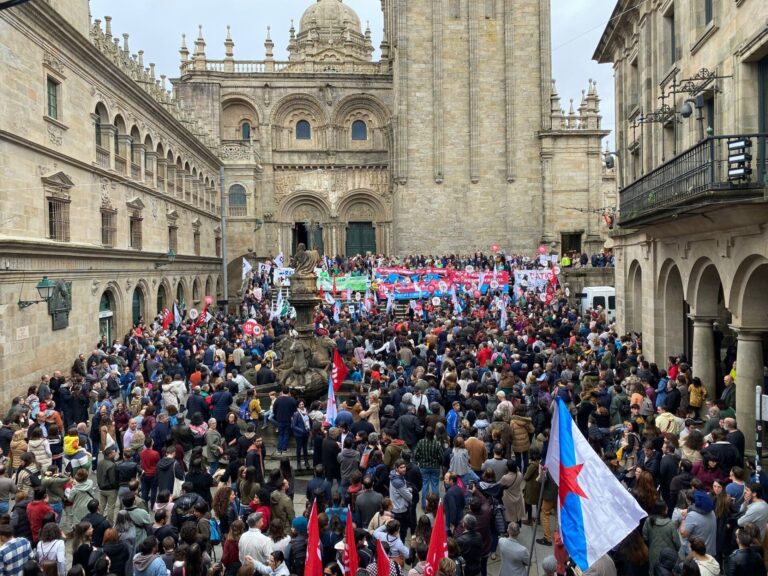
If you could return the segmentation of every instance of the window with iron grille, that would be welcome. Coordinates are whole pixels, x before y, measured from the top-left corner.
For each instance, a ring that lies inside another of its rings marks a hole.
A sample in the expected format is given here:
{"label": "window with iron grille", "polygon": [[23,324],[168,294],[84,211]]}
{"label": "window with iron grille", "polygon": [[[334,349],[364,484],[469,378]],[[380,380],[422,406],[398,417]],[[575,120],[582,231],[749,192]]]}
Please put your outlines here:
{"label": "window with iron grille", "polygon": [[49,197],[47,200],[48,210],[48,238],[53,240],[62,241],[70,241],[69,200]]}
{"label": "window with iron grille", "polygon": [[117,210],[104,207],[101,210],[101,227],[102,245],[106,247],[112,247],[114,246],[116,231],[116,218]]}
{"label": "window with iron grille", "polygon": [[132,214],[130,220],[130,247],[137,250],[142,250],[142,218],[137,214]]}
{"label": "window with iron grille", "polygon": [[178,255],[178,228],[175,226],[170,226],[168,229],[168,242],[169,250],[171,250]]}
{"label": "window with iron grille", "polygon": [[201,236],[199,231],[195,231],[193,235],[194,253],[196,256],[200,256],[201,252]]}
{"label": "window with iron grille", "polygon": [[246,190],[241,184],[233,184],[229,190],[229,216],[247,216],[247,199]]}
{"label": "window with iron grille", "polygon": [[47,116],[54,119],[59,119],[59,89],[60,83],[50,77],[47,77]]}

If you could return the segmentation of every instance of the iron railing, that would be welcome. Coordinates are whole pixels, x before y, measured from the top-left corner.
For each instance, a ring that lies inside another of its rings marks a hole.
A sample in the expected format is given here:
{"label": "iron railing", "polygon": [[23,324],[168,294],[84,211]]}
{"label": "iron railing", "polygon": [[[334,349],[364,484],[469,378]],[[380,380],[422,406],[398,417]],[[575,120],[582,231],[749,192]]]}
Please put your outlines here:
{"label": "iron railing", "polygon": [[[667,213],[683,210],[687,207],[696,206],[709,202],[736,201],[761,197],[766,193],[768,166],[766,159],[766,134],[750,134],[739,136],[724,136],[710,137],[678,155],[620,191],[619,206],[619,224],[625,226],[660,217]],[[741,181],[730,181],[728,175],[729,140],[748,138],[752,141],[751,154],[753,158],[751,163],[752,175]]]}

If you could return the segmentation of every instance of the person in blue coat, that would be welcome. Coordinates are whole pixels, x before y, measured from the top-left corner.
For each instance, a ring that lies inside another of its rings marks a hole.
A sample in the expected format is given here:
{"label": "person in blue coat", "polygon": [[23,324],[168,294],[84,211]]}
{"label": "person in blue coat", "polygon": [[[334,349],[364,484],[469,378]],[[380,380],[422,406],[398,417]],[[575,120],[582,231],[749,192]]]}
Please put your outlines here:
{"label": "person in blue coat", "polygon": [[452,404],[452,408],[446,416],[446,430],[452,441],[458,433],[459,427],[461,420],[460,408],[461,404],[457,399]]}

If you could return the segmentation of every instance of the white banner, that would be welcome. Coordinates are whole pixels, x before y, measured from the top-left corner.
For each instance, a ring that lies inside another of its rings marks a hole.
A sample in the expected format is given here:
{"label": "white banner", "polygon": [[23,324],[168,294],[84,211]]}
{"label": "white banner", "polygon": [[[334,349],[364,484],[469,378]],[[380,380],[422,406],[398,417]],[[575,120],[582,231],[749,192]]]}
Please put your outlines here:
{"label": "white banner", "polygon": [[526,283],[526,291],[531,291],[544,290],[551,276],[551,271],[546,269],[541,270],[518,270],[514,271],[514,295],[517,297],[520,293],[523,283]]}

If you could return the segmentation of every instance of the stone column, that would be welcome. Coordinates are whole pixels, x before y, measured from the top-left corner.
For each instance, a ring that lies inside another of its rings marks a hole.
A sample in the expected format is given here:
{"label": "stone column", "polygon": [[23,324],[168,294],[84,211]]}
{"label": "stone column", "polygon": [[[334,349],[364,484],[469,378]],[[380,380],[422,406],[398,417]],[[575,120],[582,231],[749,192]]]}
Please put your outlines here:
{"label": "stone column", "polygon": [[[146,150],[145,148],[144,157],[144,180],[148,187],[156,188],[157,176],[157,155],[154,151]],[[152,172],[151,177],[148,178],[146,172],[148,171]]]}
{"label": "stone column", "polygon": [[755,400],[756,386],[763,386],[763,366],[762,331],[737,327],[731,327],[738,332],[737,349],[736,409],[736,418],[739,429],[743,431],[746,439],[746,451],[753,454],[755,449]]}
{"label": "stone column", "polygon": [[[166,162],[165,158],[157,157],[155,161],[155,180],[157,188],[162,192],[166,192],[167,188],[166,169],[167,162]],[[161,181],[162,177],[162,185],[160,185]]]}
{"label": "stone column", "polygon": [[117,129],[114,125],[108,124],[100,124],[101,138],[101,147],[109,151],[109,168],[113,170],[115,169],[115,154],[116,152],[114,144],[115,136]]}
{"label": "stone column", "polygon": [[713,324],[714,318],[703,316],[690,315],[690,318],[693,322],[693,346],[692,367],[694,375],[700,378],[707,392],[707,397],[712,400],[716,399],[716,377],[714,353],[714,343]]}

